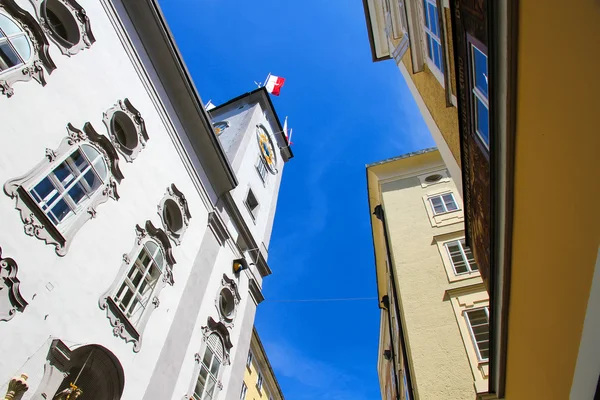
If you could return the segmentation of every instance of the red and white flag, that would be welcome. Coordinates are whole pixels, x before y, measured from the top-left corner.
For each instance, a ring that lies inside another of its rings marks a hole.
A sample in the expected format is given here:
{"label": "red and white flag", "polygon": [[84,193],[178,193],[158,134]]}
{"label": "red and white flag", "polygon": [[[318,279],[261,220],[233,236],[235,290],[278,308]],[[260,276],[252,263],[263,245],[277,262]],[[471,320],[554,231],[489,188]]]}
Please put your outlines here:
{"label": "red and white flag", "polygon": [[268,92],[276,96],[279,96],[281,88],[284,84],[285,80],[284,78],[272,75],[269,75],[269,76],[265,85],[266,88]]}

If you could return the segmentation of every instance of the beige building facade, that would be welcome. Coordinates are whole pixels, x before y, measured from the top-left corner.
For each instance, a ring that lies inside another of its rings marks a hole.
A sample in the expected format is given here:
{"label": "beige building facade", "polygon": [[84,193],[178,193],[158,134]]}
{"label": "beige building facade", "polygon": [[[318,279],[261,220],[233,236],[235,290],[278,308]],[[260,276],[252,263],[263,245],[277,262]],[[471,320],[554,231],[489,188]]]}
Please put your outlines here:
{"label": "beige building facade", "polygon": [[259,336],[255,327],[252,334],[251,342],[244,373],[244,381],[240,395],[240,400],[283,400],[284,397]]}
{"label": "beige building facade", "polygon": [[378,369],[383,399],[474,399],[486,393],[488,388],[489,326],[488,295],[470,249],[465,244],[463,205],[460,194],[438,150],[429,149],[367,166],[367,177],[381,313],[380,339]]}

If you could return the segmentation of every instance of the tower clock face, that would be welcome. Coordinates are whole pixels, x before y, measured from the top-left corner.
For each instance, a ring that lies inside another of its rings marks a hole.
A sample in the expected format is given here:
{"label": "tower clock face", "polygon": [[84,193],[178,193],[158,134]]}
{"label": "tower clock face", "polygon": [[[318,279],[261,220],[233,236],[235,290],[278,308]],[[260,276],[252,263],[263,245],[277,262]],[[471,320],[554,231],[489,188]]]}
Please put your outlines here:
{"label": "tower clock face", "polygon": [[277,174],[276,163],[276,155],[272,141],[270,136],[266,130],[263,126],[257,126],[257,137],[260,150],[264,161],[266,165],[268,170],[273,174]]}

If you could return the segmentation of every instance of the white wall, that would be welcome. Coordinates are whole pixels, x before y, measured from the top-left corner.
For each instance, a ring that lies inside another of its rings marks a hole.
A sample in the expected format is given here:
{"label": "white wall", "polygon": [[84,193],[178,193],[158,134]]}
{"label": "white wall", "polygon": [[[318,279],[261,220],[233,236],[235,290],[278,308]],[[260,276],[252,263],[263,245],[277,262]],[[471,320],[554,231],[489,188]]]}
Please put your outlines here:
{"label": "white wall", "polygon": [[[99,206],[96,218],[87,222],[75,236],[66,257],[57,257],[53,247],[25,234],[14,200],[0,193],[0,246],[4,257],[11,257],[18,263],[21,294],[30,303],[23,313],[18,313],[10,322],[0,322],[0,386],[18,372],[29,373],[30,390],[23,398],[27,400],[37,389],[51,337],[61,339],[68,345],[79,343],[100,344],[113,352],[122,364],[125,374],[124,399],[141,399],[165,341],[193,263],[207,228],[207,213],[211,207],[207,194],[198,184],[198,177],[193,177],[173,133],[180,125],[167,105],[166,109],[157,108],[157,96],[150,91],[151,85],[140,76],[100,2],[86,1],[84,5],[97,41],[91,48],[67,58],[51,43],[50,53],[58,68],[47,78],[48,84],[44,87],[33,81],[14,85],[15,94],[11,99],[0,97],[0,118],[3,123],[0,144],[3,154],[0,158],[0,183],[24,174],[43,159],[46,148],[56,149],[66,133],[65,127],[69,122],[81,129],[88,120],[100,134],[106,134],[101,114],[118,100],[127,97],[143,116],[150,138],[146,147],[133,163],[119,162],[125,178],[117,188],[121,197],[118,202],[111,200]],[[161,228],[156,207],[172,182],[186,195],[192,217],[181,246],[174,246],[174,286],[166,286],[160,294],[160,307],[154,311],[144,331],[141,351],[134,354],[131,344],[114,335],[105,311],[98,307],[98,298],[111,285],[121,265],[123,254],[130,252],[134,244],[136,223],[143,226],[148,219]],[[194,355],[201,347],[201,329],[209,315],[219,320],[214,302],[223,272],[231,273],[231,259],[236,258],[232,249],[225,244],[220,250],[215,267],[206,265],[210,278],[173,398],[181,399],[193,378]],[[240,284],[242,299],[237,315],[242,315],[248,301],[247,279],[243,274]],[[243,167],[240,174],[240,182],[251,181],[255,169]],[[241,326],[234,326],[231,335],[235,353]],[[17,0],[20,5],[35,15],[27,0]],[[269,205],[260,190],[262,215]],[[265,220],[261,214],[257,225],[264,231]],[[154,81],[157,91],[161,91],[160,82]]]}

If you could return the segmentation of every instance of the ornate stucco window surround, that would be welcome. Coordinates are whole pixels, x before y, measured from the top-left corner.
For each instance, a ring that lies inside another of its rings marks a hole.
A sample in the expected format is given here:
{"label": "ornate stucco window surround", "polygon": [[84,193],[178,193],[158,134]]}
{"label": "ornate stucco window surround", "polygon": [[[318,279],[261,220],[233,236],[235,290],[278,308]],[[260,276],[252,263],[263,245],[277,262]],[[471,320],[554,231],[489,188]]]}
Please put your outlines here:
{"label": "ornate stucco window surround", "polygon": [[144,120],[139,112],[126,97],[124,100],[120,100],[103,113],[103,121],[114,146],[127,162],[132,162],[145,147],[149,139]]}
{"label": "ornate stucco window surround", "polygon": [[221,284],[215,304],[220,317],[220,321],[229,327],[233,327],[233,323],[237,311],[237,307],[241,299],[236,282],[225,274],[223,274]]}
{"label": "ornate stucco window surround", "polygon": [[133,342],[133,352],[139,352],[141,348],[143,331],[154,309],[158,308],[160,303],[159,294],[166,284],[173,285],[173,266],[176,262],[173,257],[171,245],[166,233],[161,229],[155,227],[150,221],[146,221],[145,228],[136,225],[136,237],[134,245],[130,253],[123,255],[123,260],[118,275],[106,292],[99,298],[99,305],[101,309],[105,310],[112,326],[114,335],[122,338],[127,342]]}
{"label": "ornate stucco window surround", "polygon": [[218,396],[219,391],[223,388],[221,377],[225,366],[230,365],[230,351],[233,346],[231,342],[228,329],[223,323],[214,321],[212,317],[208,317],[207,325],[202,327],[203,339],[202,347],[200,352],[195,354],[196,367],[193,375],[194,379],[184,399],[195,400],[215,400]]}
{"label": "ornate stucco window surround", "polygon": [[164,229],[168,236],[176,245],[180,245],[183,236],[189,225],[189,221],[191,217],[187,201],[183,193],[172,183],[171,186],[167,188],[164,196],[157,207],[159,216],[161,220]]}
{"label": "ornate stucco window surround", "polygon": [[96,40],[91,30],[90,20],[84,8],[76,0],[30,0],[34,7],[42,28],[64,55],[70,56],[76,54],[82,50],[91,47]]}
{"label": "ornate stucco window surround", "polygon": [[67,135],[56,150],[46,149],[46,157],[36,166],[24,175],[6,182],[4,186],[5,193],[16,200],[16,207],[24,224],[25,233],[55,246],[56,253],[62,257],[66,254],[74,236],[83,224],[95,216],[99,205],[111,198],[118,201],[117,183],[124,179],[118,165],[118,156],[110,141],[104,136],[97,134],[90,123],[86,123],[82,131],[74,127],[69,123],[67,127]]}
{"label": "ornate stucco window surround", "polygon": [[2,248],[0,248],[0,321],[8,321],[13,318],[17,311],[22,312],[28,304],[22,296],[19,289],[20,283],[19,279],[17,278],[18,268],[17,263],[11,258],[2,258]]}
{"label": "ornate stucco window surround", "polygon": [[50,74],[56,67],[49,54],[49,44],[42,29],[33,16],[18,6],[14,0],[1,0],[0,5],[0,47],[3,55],[0,59],[0,92],[10,98],[14,94],[13,85],[17,82],[35,80],[42,85],[46,84],[44,69]]}

